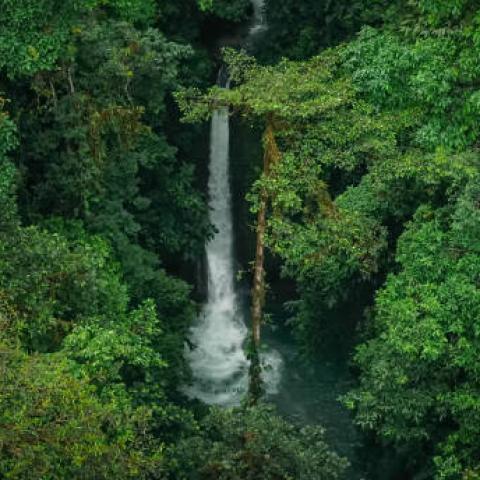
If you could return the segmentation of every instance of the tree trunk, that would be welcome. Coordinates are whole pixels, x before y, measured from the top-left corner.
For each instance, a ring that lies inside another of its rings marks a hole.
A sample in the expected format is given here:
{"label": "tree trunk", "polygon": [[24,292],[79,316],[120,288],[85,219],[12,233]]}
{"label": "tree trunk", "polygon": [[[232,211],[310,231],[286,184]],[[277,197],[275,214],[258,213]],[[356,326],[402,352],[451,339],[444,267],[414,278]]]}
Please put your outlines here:
{"label": "tree trunk", "polygon": [[[257,216],[256,235],[256,252],[253,275],[252,300],[251,314],[252,322],[252,330],[250,378],[249,395],[251,403],[256,404],[262,393],[261,368],[259,355],[259,351],[261,339],[261,328],[263,317],[263,311],[265,300],[265,241],[267,210],[269,197],[267,190],[263,187],[260,193],[260,202]],[[264,177],[268,177],[271,172],[273,164],[277,162],[281,156],[275,139],[272,119],[268,116],[266,128],[263,139],[264,149],[264,168],[263,173]]]}
{"label": "tree trunk", "polygon": [[257,218],[256,235],[256,252],[253,277],[252,300],[252,333],[253,343],[256,348],[260,347],[261,335],[261,325],[263,314],[263,310],[265,298],[265,272],[264,267],[265,245],[266,217],[266,213],[268,197],[266,191],[261,192],[260,204]]}

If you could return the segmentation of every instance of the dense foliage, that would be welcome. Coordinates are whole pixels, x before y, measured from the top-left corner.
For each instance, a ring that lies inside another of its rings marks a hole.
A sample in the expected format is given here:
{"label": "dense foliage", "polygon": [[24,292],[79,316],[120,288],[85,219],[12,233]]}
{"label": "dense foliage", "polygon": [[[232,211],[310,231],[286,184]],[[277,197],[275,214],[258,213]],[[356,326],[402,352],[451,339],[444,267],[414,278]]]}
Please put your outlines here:
{"label": "dense foliage", "polygon": [[477,386],[479,365],[478,324],[480,302],[478,286],[479,276],[479,177],[473,179],[455,205],[434,211],[428,206],[421,206],[399,240],[397,250],[397,261],[401,267],[400,272],[389,277],[384,288],[377,294],[374,320],[370,327],[373,338],[359,348],[356,359],[363,372],[360,388],[349,396],[348,401],[358,409],[357,420],[362,426],[376,429],[384,436],[397,444],[405,442],[410,446],[409,461],[430,475],[434,465],[424,463],[423,455],[432,440],[436,443],[434,451],[434,462],[439,478],[457,478],[468,469],[478,467],[478,408]]}
{"label": "dense foliage", "polygon": [[[0,0],[0,477],[10,479],[292,479],[340,479],[346,464],[328,449],[320,427],[297,428],[264,404],[224,410],[191,404],[178,389],[190,377],[183,353],[196,308],[191,295],[194,264],[212,232],[204,191],[207,150],[204,121],[216,107],[225,105],[262,134],[267,167],[247,195],[253,213],[258,213],[267,198],[264,243],[296,290],[288,304],[294,331],[304,355],[315,355],[339,331],[358,342],[353,363],[359,382],[343,400],[368,438],[396,453],[403,468],[396,478],[451,480],[480,479],[480,134],[480,5],[474,0],[421,0],[371,1],[265,0],[267,28],[258,33],[255,58],[229,48],[224,53],[233,88],[207,88],[215,78],[214,26],[228,29],[247,21],[254,8],[248,0],[81,0],[73,2]],[[342,315],[353,308],[357,314],[357,332]]]}
{"label": "dense foliage", "polygon": [[265,58],[270,62],[281,53],[294,59],[317,55],[302,61],[283,60],[267,67],[242,54],[225,53],[236,87],[228,92],[213,89],[205,94],[187,89],[178,97],[188,121],[208,116],[209,105],[229,104],[235,112],[264,128],[265,156],[275,159],[251,190],[252,211],[256,212],[266,193],[270,202],[265,243],[282,261],[283,273],[294,280],[299,294],[293,303],[295,331],[306,352],[316,353],[340,321],[347,303],[366,313],[355,361],[360,385],[343,400],[355,412],[357,425],[399,453],[406,478],[475,479],[480,469],[479,365],[478,244],[480,223],[478,187],[480,177],[478,96],[479,10],[477,1],[417,1],[405,2],[341,3],[321,2],[267,2],[266,14],[271,28],[265,35],[265,45],[273,44]]}
{"label": "dense foliage", "polygon": [[202,420],[200,434],[191,437],[179,443],[176,448],[182,462],[176,466],[173,478],[187,478],[207,480],[262,480],[266,479],[285,480],[294,478],[300,480],[339,479],[347,463],[330,452],[324,440],[324,431],[317,427],[307,427],[300,429],[275,416],[271,408],[264,406],[248,407],[245,411],[238,409],[212,409],[209,415]]}
{"label": "dense foliage", "polygon": [[352,1],[306,0],[300,2],[293,0],[265,0],[265,12],[268,19],[269,28],[257,49],[260,57],[269,61],[274,61],[284,57],[295,59],[305,59],[319,53],[320,49],[337,44],[344,40],[352,38],[361,26],[367,24],[375,25],[380,22],[382,15],[391,3],[383,0],[356,0]]}
{"label": "dense foliage", "polygon": [[[225,478],[260,478],[313,478],[337,479],[346,463],[328,450],[320,430],[299,431],[268,407],[220,412],[191,404],[178,389],[191,378],[183,355],[190,326],[198,311],[190,293],[195,264],[214,228],[208,222],[208,207],[202,190],[206,156],[205,129],[181,125],[172,93],[181,87],[206,86],[214,79],[214,55],[207,50],[206,25],[225,23],[228,27],[248,19],[253,9],[249,1],[85,0],[72,2],[0,0],[0,477],[7,479],[173,479],[220,478],[212,472],[223,468]],[[238,455],[237,444],[243,438],[251,438],[255,454]],[[219,467],[228,454],[228,465]]]}

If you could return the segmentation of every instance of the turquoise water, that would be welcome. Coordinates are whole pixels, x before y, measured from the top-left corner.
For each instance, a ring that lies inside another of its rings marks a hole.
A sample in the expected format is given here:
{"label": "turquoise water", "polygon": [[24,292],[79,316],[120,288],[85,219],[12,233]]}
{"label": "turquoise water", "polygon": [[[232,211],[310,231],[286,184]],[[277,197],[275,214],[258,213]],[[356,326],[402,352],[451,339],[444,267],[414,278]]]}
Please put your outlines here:
{"label": "turquoise water", "polygon": [[326,439],[336,452],[350,461],[351,466],[345,477],[348,480],[358,480],[365,478],[358,453],[359,449],[362,445],[362,440],[354,426],[350,412],[343,406],[339,399],[343,395],[352,387],[353,379],[348,368],[348,359],[343,356],[327,355],[321,360],[302,361],[298,352],[295,341],[287,328],[281,327],[274,329],[267,326],[264,330],[264,343],[279,352],[283,360],[283,365],[278,394],[267,399],[276,404],[280,412],[286,417],[295,422],[303,425],[312,424],[318,424],[326,428]]}

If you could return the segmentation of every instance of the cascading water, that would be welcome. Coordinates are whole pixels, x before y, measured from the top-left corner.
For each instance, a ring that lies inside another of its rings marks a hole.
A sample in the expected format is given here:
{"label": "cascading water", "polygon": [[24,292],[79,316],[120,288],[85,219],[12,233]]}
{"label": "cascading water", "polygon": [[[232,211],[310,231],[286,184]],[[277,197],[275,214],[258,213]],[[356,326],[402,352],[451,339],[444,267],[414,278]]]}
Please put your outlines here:
{"label": "cascading water", "polygon": [[245,392],[249,364],[244,353],[243,345],[248,332],[241,314],[234,287],[233,244],[233,231],[231,207],[231,195],[229,183],[229,109],[223,108],[213,112],[211,124],[210,167],[209,185],[210,203],[210,219],[218,231],[206,248],[208,271],[208,299],[198,323],[192,330],[191,339],[196,348],[187,353],[195,381],[193,385],[187,388],[188,394],[209,404],[236,404]]}
{"label": "cascading water", "polygon": [[[210,210],[210,220],[218,232],[206,247],[208,271],[208,300],[196,325],[191,330],[191,340],[195,347],[186,352],[194,378],[194,383],[184,388],[185,393],[192,398],[197,398],[207,403],[227,406],[239,404],[247,391],[249,362],[244,351],[244,344],[248,334],[243,313],[236,295],[234,281],[233,223],[232,217],[231,194],[229,180],[229,113],[227,108],[220,108],[213,113],[211,124],[209,180]],[[280,357],[275,351],[264,354],[262,361],[269,366],[265,370],[264,378],[268,392],[274,393],[279,380]],[[254,20],[249,33],[250,39],[264,28],[263,13],[263,0],[254,0]],[[220,71],[219,84],[225,88],[230,86]]]}
{"label": "cascading water", "polygon": [[249,32],[250,42],[254,36],[258,35],[262,31],[266,30],[267,26],[265,21],[264,8],[264,0],[252,0],[254,11],[253,21]]}

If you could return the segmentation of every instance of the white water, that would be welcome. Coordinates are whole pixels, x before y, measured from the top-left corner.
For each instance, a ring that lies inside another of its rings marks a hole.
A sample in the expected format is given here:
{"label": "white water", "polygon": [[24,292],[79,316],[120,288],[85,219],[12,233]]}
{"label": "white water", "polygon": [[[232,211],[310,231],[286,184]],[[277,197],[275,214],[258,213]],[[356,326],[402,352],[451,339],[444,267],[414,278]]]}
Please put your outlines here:
{"label": "white water", "polygon": [[[206,247],[208,271],[208,300],[196,325],[191,330],[191,340],[196,348],[187,350],[186,354],[194,377],[194,383],[184,388],[185,393],[192,398],[197,398],[207,403],[227,406],[239,404],[247,392],[249,363],[244,352],[244,346],[248,333],[243,313],[236,294],[234,282],[234,260],[231,194],[229,180],[229,111],[224,108],[214,112],[211,123],[209,180],[210,210],[210,220],[215,226],[218,232]],[[272,351],[262,355],[262,362],[265,367],[263,376],[266,385],[267,393],[274,394],[280,381],[280,371],[282,360],[277,352]],[[250,39],[265,27],[263,17],[263,0],[253,0],[255,11],[254,18],[249,35]]]}
{"label": "white water", "polygon": [[244,353],[243,345],[248,333],[242,317],[234,287],[233,244],[233,231],[231,207],[231,195],[229,183],[229,121],[227,109],[221,109],[213,113],[211,125],[210,168],[209,186],[210,202],[210,219],[218,231],[214,238],[208,243],[206,248],[208,271],[208,301],[197,324],[192,330],[191,339],[196,348],[187,353],[194,377],[195,383],[186,389],[189,396],[197,398],[209,404],[219,404],[226,405],[238,403],[246,390],[249,364]]}
{"label": "white water", "polygon": [[[253,21],[249,33],[250,37],[253,37],[263,31],[267,30],[267,25],[265,20],[264,9],[264,0],[252,0],[254,11]],[[252,38],[249,39],[252,40]]]}

